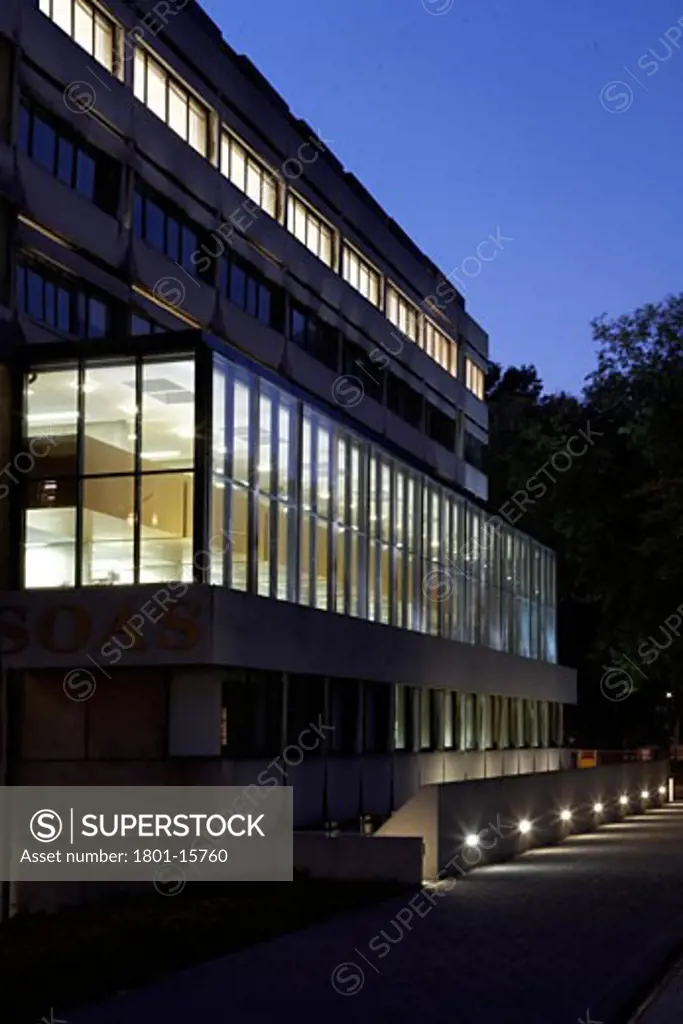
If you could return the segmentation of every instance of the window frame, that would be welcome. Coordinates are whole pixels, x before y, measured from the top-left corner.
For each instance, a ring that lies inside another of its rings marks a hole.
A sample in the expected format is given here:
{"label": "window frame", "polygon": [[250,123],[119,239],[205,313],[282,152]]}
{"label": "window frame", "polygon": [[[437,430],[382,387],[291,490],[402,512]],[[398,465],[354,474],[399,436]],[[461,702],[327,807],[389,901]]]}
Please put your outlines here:
{"label": "window frame", "polygon": [[[213,147],[211,134],[213,115],[212,108],[186,84],[174,70],[170,69],[156,53],[143,45],[136,44],[133,61],[133,96],[197,153],[206,159],[211,160]],[[149,101],[150,65],[164,80],[164,115],[162,116]],[[185,135],[171,124],[171,106],[170,95],[172,85],[181,96],[185,104]],[[201,148],[192,141],[191,114],[197,117],[203,114],[204,122],[204,144]],[[144,75],[141,83],[138,78],[139,74]]]}
{"label": "window frame", "polygon": [[[223,122],[220,129],[219,163],[218,167],[222,175],[235,187],[259,206],[272,219],[279,220],[282,202],[282,184],[277,175],[261,157],[245,144],[243,140]],[[242,151],[244,167],[244,188],[232,173],[233,153],[236,148]],[[259,198],[256,199],[248,193],[250,162],[259,175]],[[273,205],[272,210],[264,199],[269,185],[273,190]],[[228,166],[224,167],[226,149]]]}
{"label": "window frame", "polygon": [[465,382],[467,389],[481,401],[485,401],[485,391],[486,371],[470,356],[466,354],[465,361]]}
{"label": "window frame", "polygon": [[[55,6],[56,0],[39,0],[37,8],[39,12],[43,14],[58,28],[65,33],[68,37],[94,60],[117,78],[117,56],[121,29],[119,23],[97,4],[87,0],[69,0],[70,6],[70,27],[68,31],[55,17]],[[76,8],[86,10],[91,19],[91,48],[86,47],[76,36]],[[110,51],[108,61],[102,60],[98,53],[99,47],[96,33],[99,29],[109,33]]]}
{"label": "window frame", "polygon": [[[423,347],[422,315],[418,306],[409,299],[391,280],[387,279],[386,283],[385,306],[385,317],[405,337],[420,347]],[[401,326],[402,312],[404,313],[407,325],[412,314],[414,326],[414,336]],[[395,321],[389,314],[389,304],[392,300],[396,302],[397,315]]]}
{"label": "window frame", "polygon": [[[332,224],[328,221],[309,203],[299,193],[289,188],[286,195],[285,226],[288,232],[294,237],[310,252],[326,266],[333,270],[337,269],[338,233]],[[300,238],[296,231],[296,219],[299,214],[304,217],[304,239]],[[314,224],[318,239],[317,247],[309,244],[310,224]],[[322,254],[324,235],[328,238],[330,254],[329,262]]]}
{"label": "window frame", "polygon": [[[384,277],[377,267],[362,254],[354,245],[344,238],[341,247],[341,263],[340,274],[343,280],[375,308],[383,313],[383,289]],[[377,285],[377,303],[363,292],[360,286],[360,274],[363,269],[367,272],[370,280],[375,277]],[[354,283],[346,273],[346,262],[347,256],[354,259],[358,265],[358,284]]]}

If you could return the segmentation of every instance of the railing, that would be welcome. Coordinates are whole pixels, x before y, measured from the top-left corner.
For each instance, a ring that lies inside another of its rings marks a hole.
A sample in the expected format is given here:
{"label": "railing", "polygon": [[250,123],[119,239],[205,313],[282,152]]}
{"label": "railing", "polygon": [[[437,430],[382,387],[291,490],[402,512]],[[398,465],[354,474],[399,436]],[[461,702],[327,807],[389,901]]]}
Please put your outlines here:
{"label": "railing", "polygon": [[669,751],[661,747],[653,746],[630,749],[572,749],[567,752],[571,760],[570,767],[577,768],[597,767],[606,765],[667,760],[670,756]]}

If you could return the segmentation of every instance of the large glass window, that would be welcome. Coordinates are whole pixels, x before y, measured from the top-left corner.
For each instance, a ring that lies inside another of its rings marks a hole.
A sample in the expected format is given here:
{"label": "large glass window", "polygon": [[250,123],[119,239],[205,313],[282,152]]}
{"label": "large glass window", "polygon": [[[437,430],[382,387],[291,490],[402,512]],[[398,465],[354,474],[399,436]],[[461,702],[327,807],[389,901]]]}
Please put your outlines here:
{"label": "large glass window", "polygon": [[267,282],[252,268],[237,257],[232,256],[221,259],[220,266],[220,278],[221,290],[231,302],[238,306],[249,315],[257,319],[266,326],[281,330],[283,326],[283,297],[279,288]]}
{"label": "large glass window", "polygon": [[127,360],[111,365],[92,360],[72,369],[41,371],[28,377],[24,431],[26,442],[40,450],[40,436],[49,432],[55,441],[46,457],[35,460],[28,486],[24,572],[26,587],[120,584],[192,580],[194,427],[194,367],[189,359],[161,362]]}
{"label": "large glass window", "polygon": [[249,152],[236,137],[224,129],[221,135],[221,144],[220,167],[222,174],[273,218],[277,218],[278,198],[278,188],[277,179],[265,164]]}
{"label": "large glass window", "polygon": [[39,0],[39,9],[45,14],[91,56],[112,73],[114,65],[115,29],[114,23],[97,8],[86,0]]}
{"label": "large glass window", "polygon": [[381,304],[381,276],[370,263],[361,257],[357,251],[345,245],[343,249],[342,272],[343,279],[375,306],[379,308]]}
{"label": "large glass window", "polygon": [[315,316],[303,307],[293,302],[290,305],[290,339],[297,345],[334,371],[338,371],[339,343],[339,332],[320,318]]}
{"label": "large glass window", "polygon": [[424,348],[428,355],[454,376],[457,376],[458,351],[456,342],[448,337],[429,320],[425,318],[424,329]]}
{"label": "large glass window", "polygon": [[[398,627],[484,645],[526,657],[555,661],[555,571],[552,553],[502,524],[494,530],[478,508],[418,473],[274,382],[216,355],[214,372],[211,507],[211,536],[228,536],[210,569],[212,583]],[[195,383],[192,359],[96,359],[34,372],[26,377],[25,442],[35,459],[26,479],[26,527],[25,576],[28,587],[191,579],[194,522]],[[25,277],[24,292],[45,301],[45,282]],[[487,743],[501,730],[489,722]]]}
{"label": "large glass window", "polygon": [[290,191],[287,201],[287,229],[316,256],[328,266],[332,267],[334,260],[334,232],[330,226],[304,202]]}
{"label": "large glass window", "polygon": [[417,308],[399,293],[390,283],[387,287],[386,306],[386,315],[390,322],[412,341],[417,343],[419,336],[419,312]]}
{"label": "large glass window", "polygon": [[90,146],[70,129],[45,112],[26,97],[21,98],[18,143],[19,149],[65,185],[109,213],[114,214],[118,207],[120,171],[114,162]]}
{"label": "large glass window", "polygon": [[98,338],[106,336],[110,330],[110,307],[107,299],[89,286],[72,278],[65,272],[52,265],[43,264],[22,255],[18,260],[15,277],[16,309],[56,332],[81,338]]}
{"label": "large glass window", "polygon": [[158,249],[192,275],[197,275],[198,254],[200,230],[159,195],[139,183],[133,195],[133,211],[132,222],[133,232],[153,248]]}
{"label": "large glass window", "polygon": [[184,86],[161,65],[148,51],[138,47],[135,51],[134,74],[134,95],[185,141],[203,156],[209,157],[209,131],[210,117],[209,110]]}
{"label": "large glass window", "polygon": [[485,397],[485,373],[471,358],[465,357],[465,379],[466,387],[482,401]]}

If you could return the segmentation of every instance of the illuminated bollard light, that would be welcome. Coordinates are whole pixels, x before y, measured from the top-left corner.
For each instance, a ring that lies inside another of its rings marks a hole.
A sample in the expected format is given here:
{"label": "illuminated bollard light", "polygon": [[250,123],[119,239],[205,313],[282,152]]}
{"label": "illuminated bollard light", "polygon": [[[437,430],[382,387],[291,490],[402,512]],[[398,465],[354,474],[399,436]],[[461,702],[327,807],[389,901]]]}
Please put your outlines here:
{"label": "illuminated bollard light", "polygon": [[531,822],[527,819],[522,819],[519,823],[518,827],[519,831],[522,835],[526,835],[530,833],[532,828]]}
{"label": "illuminated bollard light", "polygon": [[598,801],[593,805],[593,810],[596,815],[602,815],[604,810],[604,806],[602,802]]}
{"label": "illuminated bollard light", "polygon": [[572,812],[568,809],[563,809],[560,813],[560,820],[566,823],[571,821],[572,817]]}
{"label": "illuminated bollard light", "polygon": [[465,844],[467,847],[474,848],[478,847],[480,842],[478,834],[472,833],[466,836],[465,840]]}

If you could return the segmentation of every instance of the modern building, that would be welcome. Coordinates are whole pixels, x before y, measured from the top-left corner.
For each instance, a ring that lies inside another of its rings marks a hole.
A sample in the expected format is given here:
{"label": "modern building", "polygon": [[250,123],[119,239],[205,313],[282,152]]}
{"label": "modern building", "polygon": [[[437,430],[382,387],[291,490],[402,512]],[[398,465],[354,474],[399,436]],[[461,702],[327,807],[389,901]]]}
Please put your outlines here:
{"label": "modern building", "polygon": [[0,528],[0,655],[2,662],[3,779],[8,783],[258,782],[273,776],[294,785],[297,826],[375,827],[425,784],[561,767],[562,705],[575,702],[575,674],[557,664],[554,554],[508,524],[487,525],[485,376],[489,343],[458,292],[334,155],[323,134],[296,117],[245,56],[237,55],[193,0],[151,4],[81,0],[4,0],[0,6]]}

